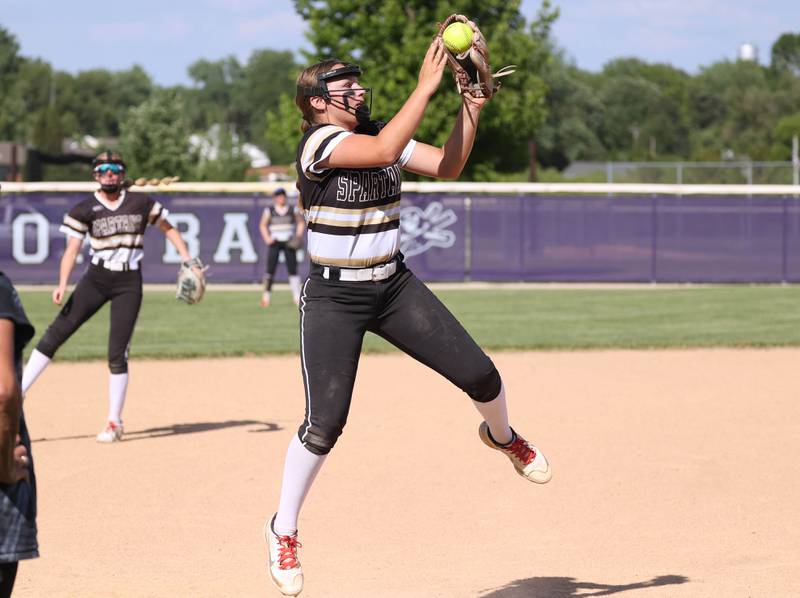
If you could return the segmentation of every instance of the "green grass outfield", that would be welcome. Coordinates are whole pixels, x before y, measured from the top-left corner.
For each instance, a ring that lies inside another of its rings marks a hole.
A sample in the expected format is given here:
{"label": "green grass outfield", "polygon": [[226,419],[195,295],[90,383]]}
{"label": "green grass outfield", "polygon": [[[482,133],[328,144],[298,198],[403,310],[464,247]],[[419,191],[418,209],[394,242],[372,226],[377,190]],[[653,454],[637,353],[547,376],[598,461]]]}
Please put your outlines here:
{"label": "green grass outfield", "polygon": [[[743,286],[733,285],[704,287],[579,288],[557,289],[536,287],[442,290],[435,291],[485,350],[565,350],[611,348],[764,347],[800,345],[800,286]],[[188,306],[174,300],[174,291],[147,289],[132,344],[131,357],[169,358],[203,356],[230,356],[293,353],[298,351],[299,317],[286,289],[273,292],[273,305],[266,311],[258,307],[260,291],[210,290],[200,305]],[[107,305],[75,334],[59,351],[58,360],[105,359],[109,315]],[[40,337],[58,311],[50,300],[50,289],[21,291],[23,304]],[[382,340],[368,333],[364,348],[370,353],[396,350]]]}

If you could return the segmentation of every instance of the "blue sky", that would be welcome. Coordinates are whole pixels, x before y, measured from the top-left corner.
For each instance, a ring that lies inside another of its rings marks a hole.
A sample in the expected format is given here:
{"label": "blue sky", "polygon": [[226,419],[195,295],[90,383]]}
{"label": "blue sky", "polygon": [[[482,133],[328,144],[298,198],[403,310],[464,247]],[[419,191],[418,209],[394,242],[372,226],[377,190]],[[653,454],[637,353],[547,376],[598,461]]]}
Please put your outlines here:
{"label": "blue sky", "polygon": [[[100,67],[118,71],[139,63],[160,85],[188,84],[187,67],[199,58],[214,60],[233,54],[244,63],[253,50],[264,48],[297,51],[306,44],[303,22],[295,14],[291,0],[144,0],[109,4],[79,0],[0,0],[0,24],[17,36],[23,56],[43,58],[58,69],[74,73]],[[668,62],[691,73],[720,59],[735,59],[739,45],[750,42],[758,48],[761,62],[768,63],[771,44],[783,32],[800,32],[800,10],[794,0],[552,0],[562,13],[554,28],[554,38],[579,67],[597,72],[610,59],[632,55],[651,62]],[[532,19],[540,5],[539,0],[523,0],[522,13]]]}

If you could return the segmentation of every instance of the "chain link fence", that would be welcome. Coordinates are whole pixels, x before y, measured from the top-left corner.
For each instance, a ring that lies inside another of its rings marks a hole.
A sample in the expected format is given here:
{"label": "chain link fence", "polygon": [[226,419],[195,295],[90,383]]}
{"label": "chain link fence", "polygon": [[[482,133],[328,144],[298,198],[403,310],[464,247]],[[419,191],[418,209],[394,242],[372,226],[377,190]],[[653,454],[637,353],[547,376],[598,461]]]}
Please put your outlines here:
{"label": "chain link fence", "polygon": [[574,162],[563,172],[565,179],[590,180],[594,182],[623,183],[687,184],[733,184],[740,185],[769,184],[800,184],[800,162],[784,161],[767,162],[747,161],[726,161],[722,162]]}

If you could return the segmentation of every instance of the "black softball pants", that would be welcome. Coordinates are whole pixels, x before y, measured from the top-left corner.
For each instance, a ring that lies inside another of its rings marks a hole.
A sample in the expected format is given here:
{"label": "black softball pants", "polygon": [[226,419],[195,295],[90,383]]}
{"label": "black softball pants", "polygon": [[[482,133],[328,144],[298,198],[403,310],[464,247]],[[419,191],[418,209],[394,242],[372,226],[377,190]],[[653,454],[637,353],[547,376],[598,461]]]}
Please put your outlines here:
{"label": "black softball pants", "polygon": [[79,327],[95,314],[106,302],[110,301],[110,325],[108,347],[108,362],[110,372],[114,374],[126,373],[128,369],[128,350],[142,302],[142,278],[140,270],[122,271],[112,271],[92,264],[76,286],[74,291],[53,322],[48,328],[36,347],[38,351],[51,358]]}
{"label": "black softball pants", "polygon": [[267,264],[266,277],[265,275],[266,285],[266,290],[270,292],[274,279],[274,275],[277,269],[278,262],[280,253],[283,252],[289,276],[295,276],[297,273],[297,265],[296,250],[287,246],[286,242],[277,241],[268,247]]}
{"label": "black softball pants", "polygon": [[7,563],[0,563],[0,598],[10,598],[13,588],[18,568],[18,561]]}
{"label": "black softball pants", "polygon": [[326,280],[321,275],[321,267],[312,265],[311,273],[304,285],[300,303],[301,361],[306,397],[305,419],[297,432],[301,441],[310,452],[321,455],[330,451],[341,434],[347,420],[364,335],[368,330],[382,337],[418,361],[438,372],[469,395],[474,401],[487,402],[497,397],[501,388],[500,376],[493,363],[452,314],[420,280],[401,262],[397,273],[385,281],[350,282]]}

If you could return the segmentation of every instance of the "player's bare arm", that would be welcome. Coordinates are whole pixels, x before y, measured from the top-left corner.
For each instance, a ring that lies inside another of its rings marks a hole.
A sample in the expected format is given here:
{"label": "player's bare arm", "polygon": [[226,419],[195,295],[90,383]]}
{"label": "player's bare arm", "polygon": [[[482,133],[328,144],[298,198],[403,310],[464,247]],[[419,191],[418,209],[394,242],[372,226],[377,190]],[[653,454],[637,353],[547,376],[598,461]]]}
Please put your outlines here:
{"label": "player's bare arm", "polygon": [[259,223],[259,230],[263,240],[267,245],[271,245],[273,243],[273,239],[269,233],[269,228],[270,216],[268,211],[266,211],[263,213]]}
{"label": "player's bare arm", "polygon": [[14,323],[8,319],[0,319],[0,482],[6,484],[12,484],[27,477],[28,467],[27,468],[28,457],[24,446],[19,445],[18,431],[21,407],[21,395],[14,368]]}
{"label": "player's bare arm", "polygon": [[158,224],[158,228],[175,247],[181,257],[182,261],[189,261],[191,258],[186,245],[181,236],[179,231],[172,226],[166,219],[161,219]]}
{"label": "player's bare arm", "polygon": [[295,237],[300,237],[304,234],[305,228],[305,221],[300,213],[296,213],[295,216],[296,226],[295,233]]}
{"label": "player's bare arm", "polygon": [[53,290],[52,297],[53,302],[57,305],[61,305],[74,266],[83,241],[82,239],[75,237],[68,237],[66,247],[60,263],[59,272],[59,282],[57,288]]}
{"label": "player's bare arm", "polygon": [[461,174],[472,149],[477,131],[480,113],[486,101],[486,98],[475,98],[465,95],[455,123],[450,135],[445,143],[441,148],[418,142],[409,160],[404,167],[405,170],[426,176],[444,179],[455,179]]}
{"label": "player's bare arm", "polygon": [[[178,252],[183,262],[188,262],[192,259],[187,247],[179,231],[172,226],[167,219],[161,219],[158,223],[158,228],[174,246]],[[203,269],[198,266],[193,266],[192,268],[198,276],[203,276]]]}
{"label": "player's bare arm", "polygon": [[[343,140],[326,160],[319,164],[325,168],[360,168],[384,166],[394,163],[398,158],[416,131],[422,119],[429,100],[438,88],[446,63],[446,57],[442,41],[437,37],[429,46],[419,73],[418,84],[398,113],[390,120],[377,136],[363,135],[352,135]],[[346,85],[344,81],[331,82],[331,90],[335,89],[334,85]],[[318,103],[322,102],[322,98],[314,98]]]}

